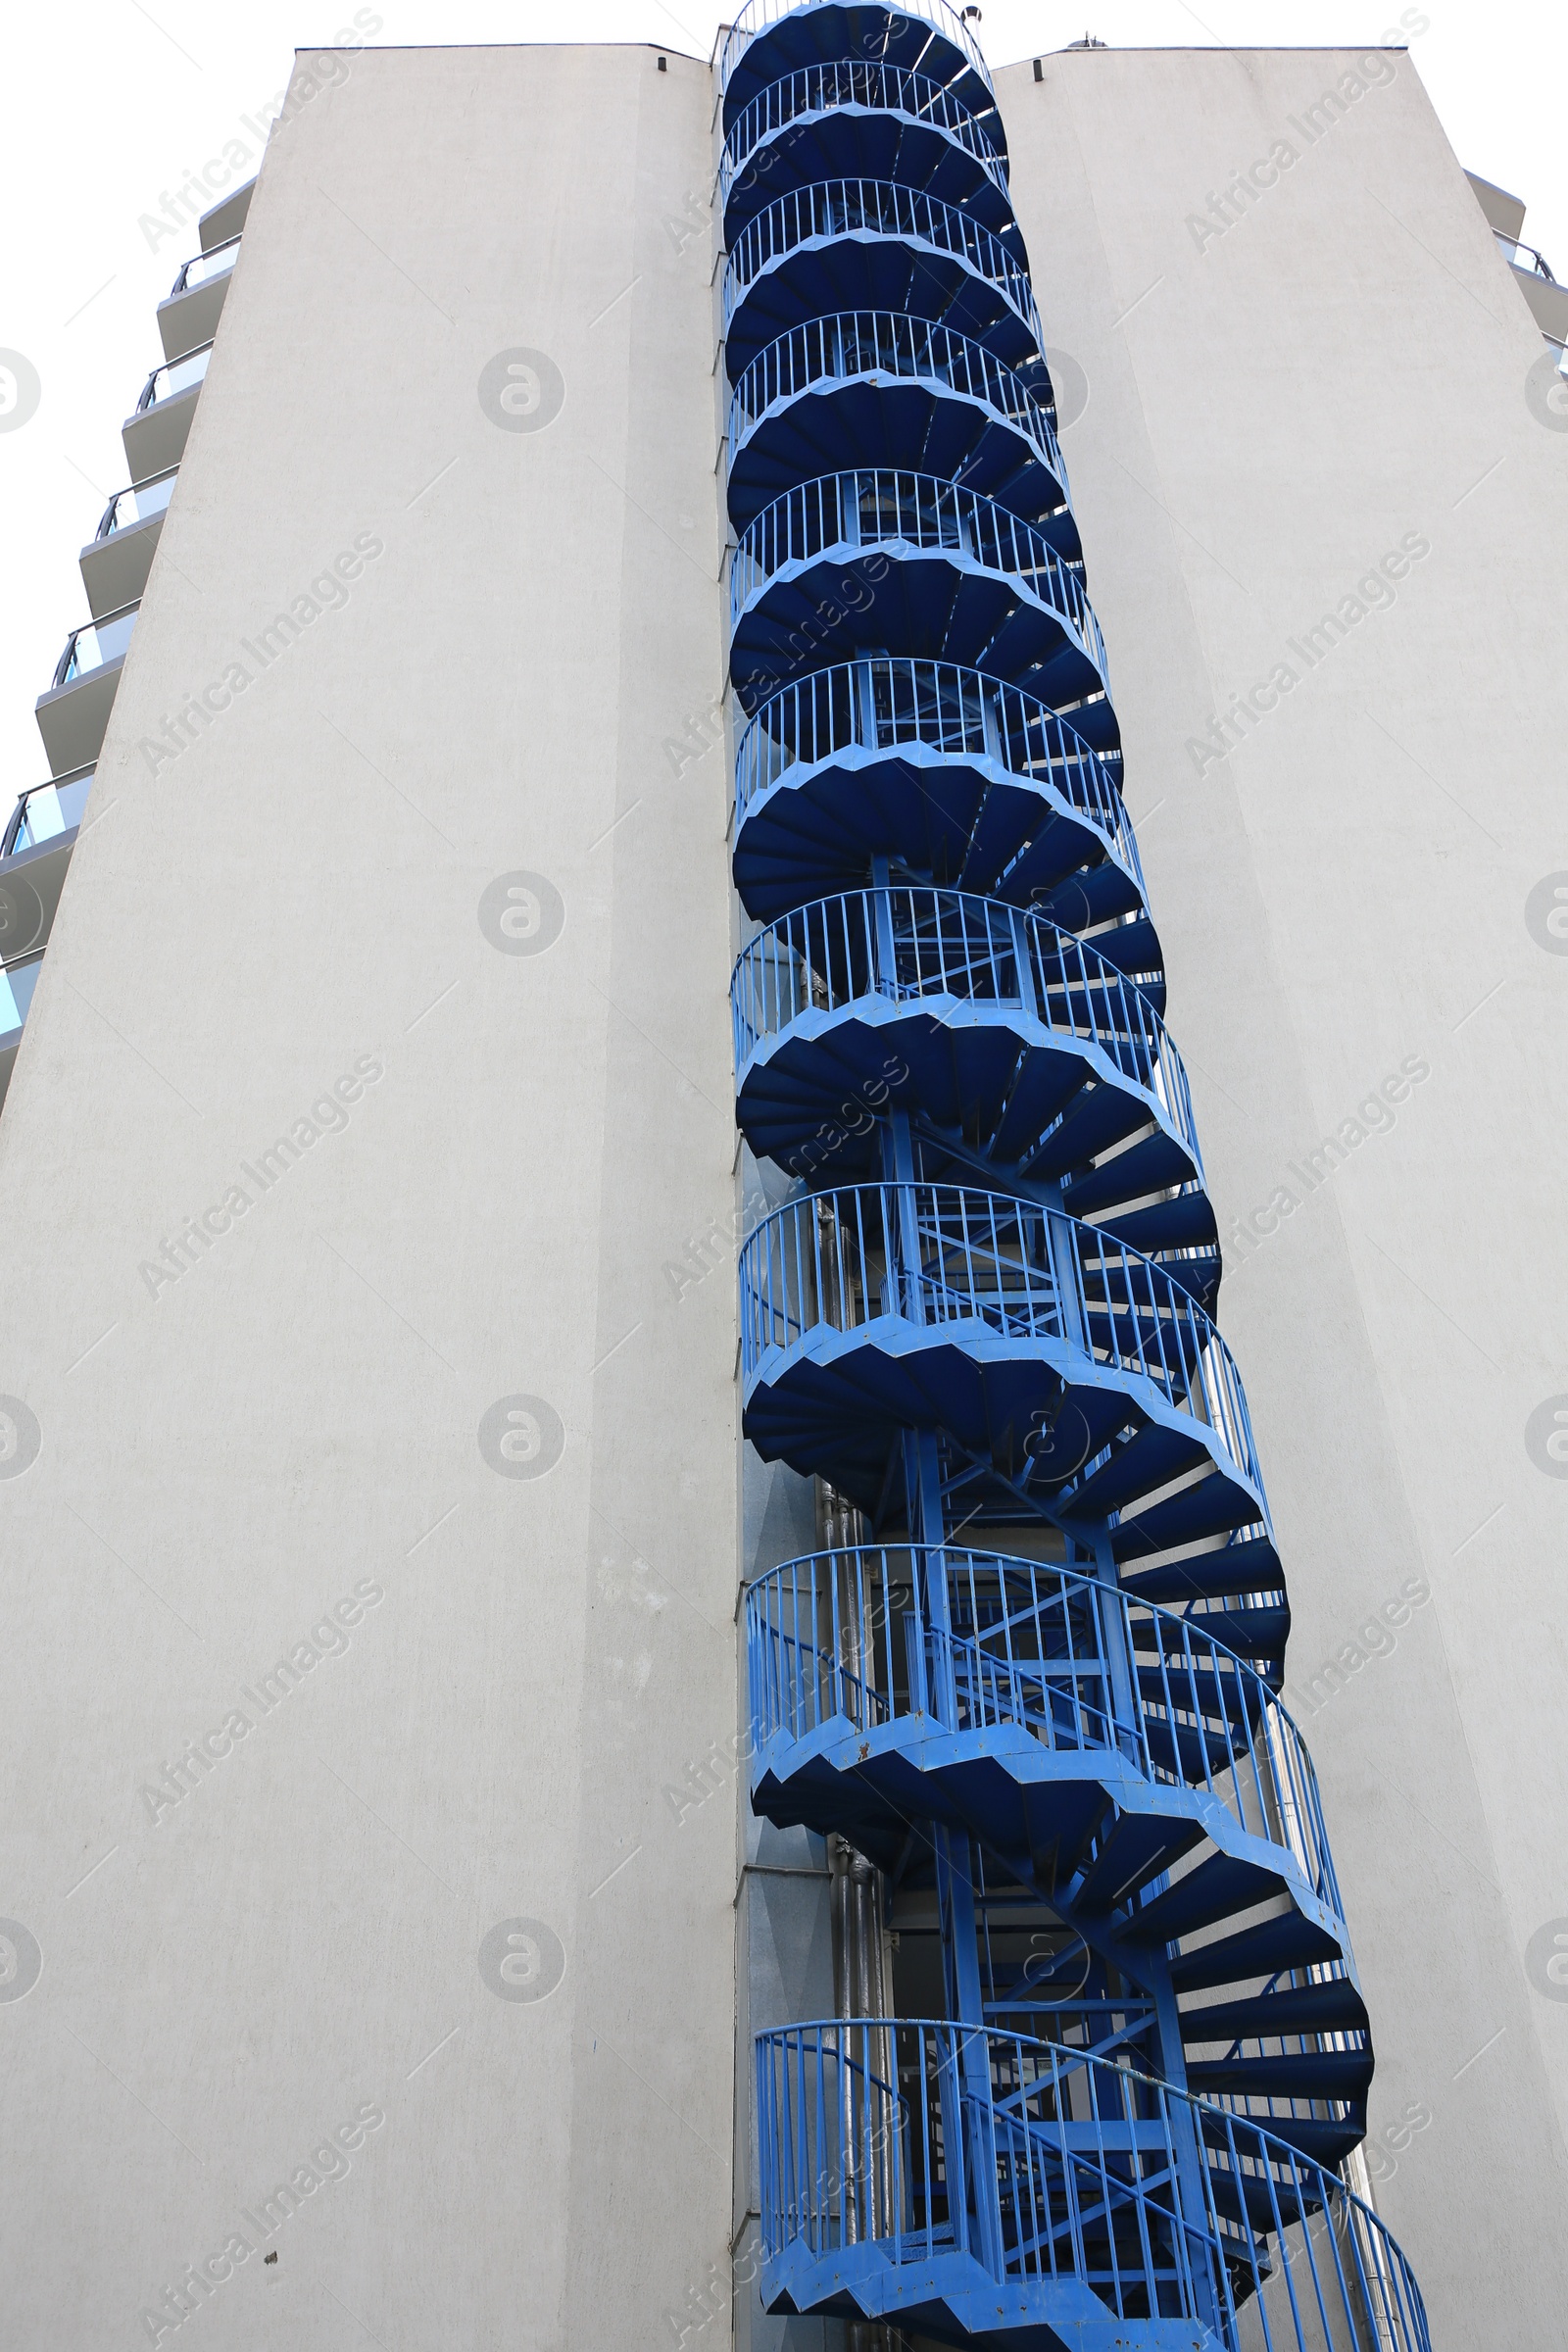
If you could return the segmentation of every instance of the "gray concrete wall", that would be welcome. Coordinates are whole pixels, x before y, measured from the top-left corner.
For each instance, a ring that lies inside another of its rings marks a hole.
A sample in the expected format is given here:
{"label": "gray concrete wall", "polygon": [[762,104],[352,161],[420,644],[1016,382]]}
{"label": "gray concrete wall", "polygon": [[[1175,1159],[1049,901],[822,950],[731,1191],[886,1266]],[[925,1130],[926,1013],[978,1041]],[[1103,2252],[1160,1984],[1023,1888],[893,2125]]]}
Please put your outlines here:
{"label": "gray concrete wall", "polygon": [[[1171,1030],[1187,1058],[1228,1249],[1220,1316],[1246,1377],[1296,1608],[1289,1689],[1315,1754],[1379,2051],[1368,2154],[1381,2209],[1417,2264],[1440,2345],[1557,2346],[1568,2272],[1563,2227],[1568,1989],[1546,1974],[1554,1921],[1568,1938],[1568,1742],[1564,1741],[1563,1474],[1526,1425],[1568,1387],[1564,1192],[1566,960],[1544,921],[1568,856],[1560,772],[1568,558],[1568,441],[1544,399],[1540,338],[1404,53],[1112,51],[1057,55],[999,75],[1019,211],[1070,416],[1063,438],[1127,745],[1128,791],[1168,959]],[[1221,233],[1194,217],[1281,139],[1291,146]],[[1211,721],[1282,665],[1295,671],[1234,727],[1231,753],[1203,752]],[[1309,662],[1291,644],[1349,597],[1366,610]],[[1396,580],[1355,592],[1387,556]]]}
{"label": "gray concrete wall", "polygon": [[[735,1308],[730,1275],[678,1278],[732,1204],[725,776],[710,715],[722,680],[708,220],[710,84],[706,67],[630,48],[382,52],[325,65],[271,146],[0,1133],[0,1214],[9,1238],[0,1436],[0,1691],[9,1767],[1,1843],[0,2068],[6,2087],[5,2335],[18,2343],[125,2347],[173,2335],[138,2315],[210,2256],[210,2291],[186,2286],[201,2341],[226,2351],[673,2344],[727,2252],[731,2214],[735,1794],[681,1811],[693,1761],[734,1735]],[[482,1417],[512,1397],[544,1398],[563,1433],[548,1475],[499,1475],[479,1447]],[[515,429],[480,375],[517,346],[549,355],[564,398],[543,429]],[[143,1274],[165,1240],[211,1207],[210,1242],[174,1279]],[[247,2219],[292,2174],[302,2203],[267,2235]],[[179,749],[166,721],[211,684],[210,719]],[[166,1765],[212,1734],[185,1792],[156,1791]],[[545,937],[504,878],[545,876]],[[246,1171],[278,1137],[298,1152],[266,1187]],[[301,624],[265,662],[251,649],[280,611]],[[516,1920],[550,1932],[504,1949]]]}

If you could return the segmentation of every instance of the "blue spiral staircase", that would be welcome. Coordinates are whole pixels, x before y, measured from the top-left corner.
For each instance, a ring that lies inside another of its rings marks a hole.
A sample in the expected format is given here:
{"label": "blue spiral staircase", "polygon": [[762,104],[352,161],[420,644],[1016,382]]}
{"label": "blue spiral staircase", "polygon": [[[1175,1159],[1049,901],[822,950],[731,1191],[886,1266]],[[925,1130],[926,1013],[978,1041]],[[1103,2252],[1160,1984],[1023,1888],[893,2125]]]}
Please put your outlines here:
{"label": "blue spiral staircase", "polygon": [[765,2306],[1003,2347],[1426,2352],[1427,2321],[1409,2265],[1346,2177],[1365,2128],[1371,2041],[1309,1755],[1279,1696],[1290,1611],[1243,1387],[1213,1319],[1222,1260],[1184,1068],[1164,1026],[1163,961],[1121,792],[1121,750],[1103,642],[1091,604],[996,97],[968,24],[939,0],[869,6],[764,0],[746,9],[721,50],[731,683],[739,705],[733,877],[753,928],[732,983],[739,1124],[751,1148],[798,1181],[742,1248],[744,1433],[762,1455],[822,1481],[851,1539],[766,1573],[745,1594],[756,1810],[841,1839],[936,1922],[940,1970],[895,1969],[890,2014],[803,2022],[757,2037],[757,2102]]}

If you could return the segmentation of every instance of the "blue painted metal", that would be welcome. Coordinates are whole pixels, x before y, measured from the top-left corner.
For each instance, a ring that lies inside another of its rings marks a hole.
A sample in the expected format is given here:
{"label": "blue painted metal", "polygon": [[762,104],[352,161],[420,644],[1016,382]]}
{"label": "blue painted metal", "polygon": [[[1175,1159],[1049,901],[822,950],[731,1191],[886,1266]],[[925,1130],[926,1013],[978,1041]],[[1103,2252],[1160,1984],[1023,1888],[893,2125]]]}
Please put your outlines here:
{"label": "blue painted metal", "polygon": [[740,1127],[797,1185],[742,1246],[743,1427],[759,1451],[827,1483],[853,1539],[765,1575],[746,1594],[755,1808],[775,1822],[844,1836],[887,1878],[933,1958],[895,1963],[895,2005],[925,2007],[939,1982],[945,2019],[842,2019],[758,2037],[764,2294],[771,2309],[894,2320],[924,2333],[1025,2347],[1426,2352],[1426,2319],[1403,2257],[1337,2174],[1364,2132],[1371,2040],[1310,1758],[1279,1696],[1290,1612],[1245,1393],[1213,1319],[1221,1258],[1184,1070],[1163,1024],[1164,964],[1121,791],[1120,740],[1102,638],[1091,605],[1000,119],[973,33],[947,6],[763,2],[745,11],[722,50],[731,679],[738,702],[734,879],[754,921],[732,986]]}
{"label": "blue painted metal", "polygon": [[1404,2256],[1374,2214],[1336,2175],[1265,2130],[1117,2064],[1023,2035],[944,2021],[811,2022],[759,2035],[757,2051],[763,2246],[769,2249],[774,2309],[883,2319],[951,2340],[981,2339],[1007,2352],[1211,2351],[1244,2345],[1258,2352],[1424,2352],[1429,2340],[1420,2292]]}
{"label": "blue painted metal", "polygon": [[837,470],[888,465],[945,481],[956,479],[1039,528],[1059,554],[1080,554],[1064,466],[1051,417],[1049,378],[1042,364],[1026,369],[1006,365],[975,339],[903,313],[864,311],[811,319],[769,344],[741,375],[731,401],[728,433],[730,510],[740,525],[831,455]]}
{"label": "blue painted metal", "polygon": [[[1040,915],[986,897],[904,886],[815,902],[761,930],[740,956],[731,988],[741,1125],[754,1151],[798,1173],[864,1174],[881,1164],[873,1107],[907,1111],[931,1173],[990,1173],[998,1167],[1044,1202],[1090,1214],[1106,1233],[1163,1254],[1173,1275],[1205,1300],[1219,1280],[1217,1234],[1204,1183],[1186,1072],[1152,1001],[1090,944]],[[833,1137],[846,1101],[866,1106]]]}

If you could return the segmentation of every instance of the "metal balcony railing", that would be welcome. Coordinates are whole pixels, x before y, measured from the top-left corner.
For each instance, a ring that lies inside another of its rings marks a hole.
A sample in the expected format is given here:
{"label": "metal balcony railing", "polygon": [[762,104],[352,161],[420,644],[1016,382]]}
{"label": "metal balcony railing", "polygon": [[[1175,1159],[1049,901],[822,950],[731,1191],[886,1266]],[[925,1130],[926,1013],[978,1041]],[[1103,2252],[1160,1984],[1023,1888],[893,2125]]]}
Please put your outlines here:
{"label": "metal balcony railing", "polygon": [[968,568],[1004,575],[1069,629],[1106,684],[1108,668],[1101,630],[1087,596],[1082,569],[1060,557],[1041,532],[987,498],[928,475],[882,467],[843,472],[801,483],[758,514],[731,555],[730,603],[732,631],[749,605],[782,572],[827,555],[846,560],[866,549],[945,554]]}
{"label": "metal balcony railing", "polygon": [[1112,1068],[1152,1098],[1168,1128],[1181,1138],[1200,1178],[1202,1166],[1187,1073],[1159,1016],[1146,996],[1092,947],[1039,914],[979,895],[904,885],[821,900],[773,922],[743,949],[732,979],[731,998],[736,1066],[741,1071],[760,1047],[808,1015],[817,1022],[873,999],[906,1004],[933,1003],[1014,1011],[1058,1036],[1096,1048]]}
{"label": "metal balcony railing", "polygon": [[1513,267],[1552,284],[1557,283],[1553,272],[1538,249],[1508,237],[1503,231],[1494,229],[1494,235],[1504,257]]}
{"label": "metal balcony railing", "polygon": [[58,689],[123,656],[128,645],[140,605],[131,605],[95,622],[85,623],[71,632],[51,681],[51,689]]}
{"label": "metal balcony railing", "polygon": [[793,771],[809,769],[846,753],[895,754],[901,746],[918,747],[940,758],[989,761],[1020,781],[1051,789],[1097,833],[1145,896],[1137,842],[1109,768],[1065,720],[1036,696],[956,663],[879,657],[828,667],[781,690],[760,705],[740,735],[736,764],[737,822],[742,824],[756,800]]}
{"label": "metal balcony railing", "polygon": [[717,182],[721,212],[736,188],[760,184],[769,167],[765,161],[751,172],[757,152],[794,122],[846,108],[890,112],[933,127],[963,148],[1004,194],[1007,187],[1007,167],[984,123],[957,93],[927,76],[875,59],[835,60],[806,68],[767,85],[737,119],[726,140]]}
{"label": "metal balcony railing", "polygon": [[730,466],[767,412],[816,388],[831,388],[868,377],[923,382],[984,406],[1000,420],[1029,440],[1054,478],[1066,490],[1067,476],[1045,397],[1050,382],[1041,365],[1039,393],[1022,372],[1001,361],[971,337],[906,314],[872,311],[834,314],[798,326],[768,345],[742,373],[731,398],[728,420]]}
{"label": "metal balcony railing", "polygon": [[1242,1831],[1274,1846],[1314,1896],[1344,1918],[1312,1760],[1298,1727],[1261,1674],[1191,1620],[1142,1602],[1079,1570],[955,1547],[902,1544],[852,1546],[787,1561],[746,1589],[745,1618],[754,1756],[783,1777],[790,1767],[774,1744],[810,1742],[832,1727],[866,1740],[903,1723],[967,1736],[1018,1728],[1054,1754],[1117,1754],[1151,1786],[1200,1789],[1220,1801]]}
{"label": "metal balcony railing", "polygon": [[109,501],[95,534],[95,541],[101,542],[122,531],[165,512],[171,500],[178,472],[177,466],[143,483],[125,488]]}
{"label": "metal balcony railing", "polygon": [[835,1189],[788,1203],[765,1218],[743,1245],[739,1265],[742,1374],[749,1387],[764,1365],[825,1331],[846,1335],[879,1324],[904,1323],[953,1341],[965,1332],[982,1346],[993,1340],[1053,1342],[1129,1389],[1145,1383],[1167,1406],[1210,1432],[1218,1451],[1267,1509],[1245,1393],[1229,1349],[1207,1314],[1169,1273],[1134,1250],[1059,1211],[996,1194],[946,1185],[884,1183]]}
{"label": "metal balcony railing", "polygon": [[808,2305],[833,2276],[877,2316],[899,2310],[886,2272],[905,2273],[920,2302],[951,2296],[961,2311],[979,2278],[990,2281],[1013,2325],[1077,2321],[1082,2306],[1052,2291],[1082,2281],[1139,2342],[1143,2323],[1171,2342],[1170,2322],[1191,2322],[1194,2339],[1241,2352],[1431,2352],[1425,2309],[1406,2257],[1376,2215],[1334,2174],[1252,2123],[1109,2061],[1028,2036],[944,2021],[851,2019],[780,2027],[756,2038],[763,2278]]}
{"label": "metal balcony railing", "polygon": [[8,857],[61,835],[79,823],[95,771],[89,766],[75,773],[44,783],[20,796],[0,842],[0,856]]}
{"label": "metal balcony railing", "polygon": [[896,183],[858,178],[816,183],[786,193],[748,223],[730,253],[724,280],[723,323],[726,337],[739,308],[754,284],[770,266],[808,245],[852,237],[903,239],[961,263],[991,287],[1016,315],[1038,349],[1044,338],[1028,273],[996,235],[959,208]]}
{"label": "metal balcony railing", "polygon": [[[809,6],[803,7],[800,0],[749,0],[726,36],[719,60],[719,83],[721,92],[727,89],[730,77],[751,44],[787,18],[810,14]],[[957,11],[939,0],[900,0],[895,14],[929,25],[961,50],[988,88],[992,87],[989,70],[976,40]]]}
{"label": "metal balcony railing", "polygon": [[238,259],[241,237],[237,235],[223,244],[190,257],[181,267],[172,287],[170,299],[226,274],[232,270]]}
{"label": "metal balcony railing", "polygon": [[173,361],[164,364],[151,371],[136,403],[135,414],[143,414],[164,401],[177,396],[203,381],[211,359],[213,346],[210,342]]}

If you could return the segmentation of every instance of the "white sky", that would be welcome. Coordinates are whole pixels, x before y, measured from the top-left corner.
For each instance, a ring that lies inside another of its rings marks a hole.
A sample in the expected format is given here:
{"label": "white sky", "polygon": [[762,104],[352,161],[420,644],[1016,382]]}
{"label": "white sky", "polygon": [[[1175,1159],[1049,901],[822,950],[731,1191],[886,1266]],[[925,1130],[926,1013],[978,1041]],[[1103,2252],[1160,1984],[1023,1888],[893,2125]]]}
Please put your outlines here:
{"label": "white sky", "polygon": [[[8,103],[0,156],[0,348],[24,352],[40,374],[43,397],[28,424],[0,436],[0,809],[48,771],[31,712],[72,626],[87,616],[75,557],[126,474],[118,430],[160,354],[153,313],[196,236],[150,248],[137,220],[235,135],[286,82],[293,48],[331,43],[351,21],[357,0],[71,0],[70,7],[12,7],[0,55]],[[1525,198],[1526,235],[1568,281],[1568,164],[1564,155],[1564,98],[1568,85],[1568,9],[1537,0],[1429,0],[1427,29],[1409,35],[1410,54],[1462,163]],[[979,35],[993,65],[1060,48],[1090,29],[1112,46],[1358,45],[1397,38],[1402,0],[987,0]],[[376,0],[383,24],[373,44],[647,39],[707,58],[721,15],[691,0]]]}

